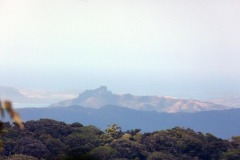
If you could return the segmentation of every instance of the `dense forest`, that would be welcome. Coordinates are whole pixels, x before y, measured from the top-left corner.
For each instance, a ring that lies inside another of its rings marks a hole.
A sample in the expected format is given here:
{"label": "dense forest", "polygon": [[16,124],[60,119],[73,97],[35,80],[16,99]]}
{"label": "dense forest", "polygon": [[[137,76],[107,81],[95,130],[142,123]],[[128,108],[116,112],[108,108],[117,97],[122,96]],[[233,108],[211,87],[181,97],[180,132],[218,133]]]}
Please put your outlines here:
{"label": "dense forest", "polygon": [[1,141],[3,142],[3,149],[1,152],[0,159],[7,160],[35,160],[39,159],[56,160],[73,160],[77,159],[82,160],[92,159],[101,160],[125,160],[129,159],[134,160],[213,160],[235,160],[240,159],[240,137],[233,137],[227,141],[216,137],[210,133],[204,134],[200,132],[196,132],[190,129],[176,127],[171,129],[146,133],[142,133],[140,129],[135,129],[126,131],[122,131],[120,127],[116,124],[110,125],[104,132],[94,126],[84,126],[80,123],[75,123],[69,124],[49,119],[41,119],[36,121],[28,121],[24,123],[25,129],[21,130],[14,124],[7,122],[4,123],[1,137]]}

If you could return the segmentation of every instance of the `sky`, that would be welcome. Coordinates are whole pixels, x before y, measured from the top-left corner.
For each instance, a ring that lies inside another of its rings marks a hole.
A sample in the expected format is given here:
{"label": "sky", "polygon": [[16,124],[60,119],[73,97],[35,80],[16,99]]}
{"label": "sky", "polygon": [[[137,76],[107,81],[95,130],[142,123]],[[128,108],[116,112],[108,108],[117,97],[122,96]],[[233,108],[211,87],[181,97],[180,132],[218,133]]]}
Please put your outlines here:
{"label": "sky", "polygon": [[109,90],[119,93],[131,93],[139,95],[165,95],[183,97],[214,97],[240,94],[240,0],[213,0],[209,1],[197,0],[78,0],[10,0],[0,0],[0,86],[8,86],[16,88],[49,89],[65,90],[74,89],[80,90],[97,88],[102,85],[108,86]]}

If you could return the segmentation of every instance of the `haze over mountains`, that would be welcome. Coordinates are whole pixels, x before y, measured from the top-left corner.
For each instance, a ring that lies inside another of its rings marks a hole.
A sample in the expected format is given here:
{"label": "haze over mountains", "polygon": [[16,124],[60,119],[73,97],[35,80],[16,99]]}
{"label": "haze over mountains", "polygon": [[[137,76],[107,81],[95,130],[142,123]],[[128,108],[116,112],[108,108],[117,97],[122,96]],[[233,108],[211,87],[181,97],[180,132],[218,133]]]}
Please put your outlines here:
{"label": "haze over mountains", "polygon": [[15,108],[35,107],[46,107],[53,103],[67,99],[73,98],[77,96],[77,95],[76,91],[51,91],[41,90],[21,89],[17,89],[10,87],[6,87],[0,86],[0,100],[9,100],[13,102]]}
{"label": "haze over mountains", "polygon": [[129,94],[117,95],[119,94],[114,94],[110,91],[104,85],[98,88],[93,90],[87,90],[82,93],[77,97],[73,99],[64,101],[50,105],[55,108],[56,106],[60,107],[75,106],[77,105],[89,108],[94,108],[98,109],[106,105],[112,105],[124,107],[132,109],[148,111],[166,112],[170,113],[183,112],[194,112],[201,111],[218,110],[229,109],[229,107],[219,104],[215,104],[207,102],[202,102],[197,100],[187,99],[180,99],[173,97],[165,96],[161,97],[157,96],[136,96]]}
{"label": "haze over mountains", "polygon": [[9,87],[0,87],[0,97],[2,100],[6,99],[10,100],[14,103],[16,108],[35,107],[45,107],[49,106],[54,107],[58,106],[60,107],[64,107],[76,105],[79,105],[83,107],[94,108],[100,108],[106,105],[113,105],[132,109],[148,111],[166,112],[170,113],[183,112],[195,112],[200,111],[221,110],[235,108],[240,108],[240,96],[231,97],[227,97],[202,101],[190,99],[181,99],[169,96],[137,96],[130,94],[115,94],[108,90],[106,86],[102,86],[96,89],[88,90],[83,92],[78,95],[76,90],[62,91],[31,90],[29,89],[17,89]]}
{"label": "haze over mountains", "polygon": [[[79,122],[89,126],[91,124],[103,129],[107,127],[107,125],[115,123],[119,125],[124,129],[140,128],[145,132],[164,129],[168,129],[177,126],[188,128],[207,133],[209,132],[223,138],[228,138],[235,135],[239,135],[240,133],[239,127],[237,127],[240,120],[240,109],[230,109],[231,106],[218,105],[224,102],[219,100],[219,104],[217,104],[188,99],[182,99],[166,96],[162,97],[154,96],[136,96],[129,94],[115,94],[108,90],[107,87],[103,86],[93,90],[86,90],[74,98],[56,103],[52,104],[50,107],[38,108],[22,108],[16,109],[19,113],[24,121],[33,120],[37,120],[41,118],[49,118],[70,123]],[[37,96],[43,95],[38,93],[31,97],[16,89],[4,87],[1,87],[0,97],[4,97],[17,102],[25,104],[27,102],[34,106],[35,101]],[[237,99],[231,107],[240,108],[237,104]],[[48,95],[47,92],[43,92],[46,93],[44,97]],[[51,94],[49,94],[49,98],[51,98]],[[41,100],[40,96],[37,100]]]}
{"label": "haze over mountains", "polygon": [[20,93],[19,90],[15,89],[16,88],[6,87],[2,87],[1,85],[0,90],[0,96],[1,100],[11,100],[13,102],[19,103],[34,102],[34,99],[27,97]]}
{"label": "haze over mountains", "polygon": [[240,106],[240,96],[231,96],[229,97],[225,97],[213,99],[211,99],[208,101],[215,104],[219,104],[233,108],[239,108]]}
{"label": "haze over mountains", "polygon": [[43,107],[47,104],[52,103],[49,101],[44,100],[46,99],[39,99],[31,97],[26,96],[23,94],[17,89],[10,87],[6,87],[0,86],[0,100],[8,100],[12,102],[15,109],[16,108],[34,107]]}

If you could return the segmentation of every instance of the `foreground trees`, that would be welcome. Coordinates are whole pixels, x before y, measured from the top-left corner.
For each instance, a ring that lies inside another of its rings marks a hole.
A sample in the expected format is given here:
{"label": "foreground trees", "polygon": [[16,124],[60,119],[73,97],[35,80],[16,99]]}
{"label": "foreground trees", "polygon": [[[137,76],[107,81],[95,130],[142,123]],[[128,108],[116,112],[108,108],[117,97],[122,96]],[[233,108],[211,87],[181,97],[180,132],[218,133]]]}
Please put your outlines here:
{"label": "foreground trees", "polygon": [[127,160],[125,159],[139,160],[216,160],[220,159],[225,160],[233,160],[240,159],[240,137],[234,137],[230,140],[224,140],[216,137],[210,134],[205,134],[191,130],[177,127],[172,129],[147,133],[141,133],[141,129],[136,129],[123,132],[120,127],[115,124],[110,126],[104,132],[93,126],[84,126],[79,123],[67,124],[53,120],[47,119],[41,119],[37,121],[29,121],[25,123],[25,129],[21,130],[13,124],[8,122],[4,123],[3,134],[0,140],[4,142],[4,150],[1,152],[0,159],[17,160],[29,159],[30,160],[38,159],[61,160],[87,159],[106,160]]}

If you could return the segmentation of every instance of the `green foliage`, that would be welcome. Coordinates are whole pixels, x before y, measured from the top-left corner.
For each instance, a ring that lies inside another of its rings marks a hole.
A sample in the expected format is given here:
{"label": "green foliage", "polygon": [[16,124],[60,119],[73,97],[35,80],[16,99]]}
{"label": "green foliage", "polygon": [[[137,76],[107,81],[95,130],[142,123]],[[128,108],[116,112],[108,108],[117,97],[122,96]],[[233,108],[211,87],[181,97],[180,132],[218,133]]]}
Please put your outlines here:
{"label": "green foliage", "polygon": [[43,134],[48,134],[55,138],[57,138],[68,135],[70,132],[70,127],[68,126],[63,122],[59,122],[54,120],[48,119],[41,119],[38,121],[29,121],[25,123],[25,127],[28,131],[33,132],[34,132],[36,137],[38,137]]}
{"label": "green foliage", "polygon": [[240,150],[238,149],[232,149],[228,150],[228,151],[223,153],[222,160],[236,160],[240,159]]}
{"label": "green foliage", "polygon": [[110,125],[105,131],[108,135],[114,139],[119,138],[122,134],[121,127],[120,127],[116,124],[112,124],[114,125]]}
{"label": "green foliage", "polygon": [[235,136],[237,137],[232,137],[231,141],[230,139],[232,146],[233,147],[227,150],[227,151],[223,153],[223,157],[222,160],[235,160],[240,159],[240,136]]}
{"label": "green foliage", "polygon": [[29,121],[25,123],[25,130],[20,130],[15,124],[3,123],[3,134],[0,140],[4,142],[4,149],[0,156],[0,159],[10,159],[17,160],[26,159],[33,160],[42,158],[48,160],[116,160],[201,160],[233,160],[240,159],[240,137],[233,137],[229,141],[220,139],[209,133],[205,134],[188,129],[176,127],[172,129],[157,131],[150,133],[140,133],[141,129],[130,130],[123,132],[120,127],[115,124],[110,126],[104,132],[94,126],[84,126],[79,123],[67,124],[53,120],[47,119],[41,119],[37,121]]}
{"label": "green foliage", "polygon": [[148,157],[148,160],[173,160],[178,159],[172,155],[172,154],[160,152],[155,152],[151,153]]}
{"label": "green foliage", "polygon": [[81,124],[82,123],[77,122],[73,123],[69,126],[72,128],[80,128],[84,126]]}
{"label": "green foliage", "polygon": [[211,134],[207,134],[205,135],[201,133],[197,133],[190,129],[186,129],[177,127],[170,130],[160,131],[145,135],[144,136],[143,142],[147,148],[150,152],[162,152],[162,151],[170,153],[176,157],[180,158],[181,159],[192,159],[189,157],[197,157],[200,159],[220,159],[222,153],[225,152],[230,145],[227,141],[217,138]]}
{"label": "green foliage", "polygon": [[15,155],[13,155],[7,158],[4,158],[4,160],[39,160],[37,158],[30,156],[19,154],[20,155],[17,154]]}
{"label": "green foliage", "polygon": [[143,152],[144,151],[146,150],[146,147],[143,145],[137,142],[135,142],[131,140],[121,138],[119,139],[113,140],[111,144],[110,144],[112,148],[116,149],[119,153],[122,153],[118,156],[121,158],[127,158],[134,159],[138,157],[139,158],[144,158],[145,156]]}
{"label": "green foliage", "polygon": [[234,136],[236,137],[232,137],[231,142],[232,145],[236,148],[240,149],[240,136]]}
{"label": "green foliage", "polygon": [[97,159],[102,160],[108,160],[113,158],[116,157],[118,152],[116,150],[109,146],[99,146],[95,148],[90,152],[90,156],[91,155]]}

